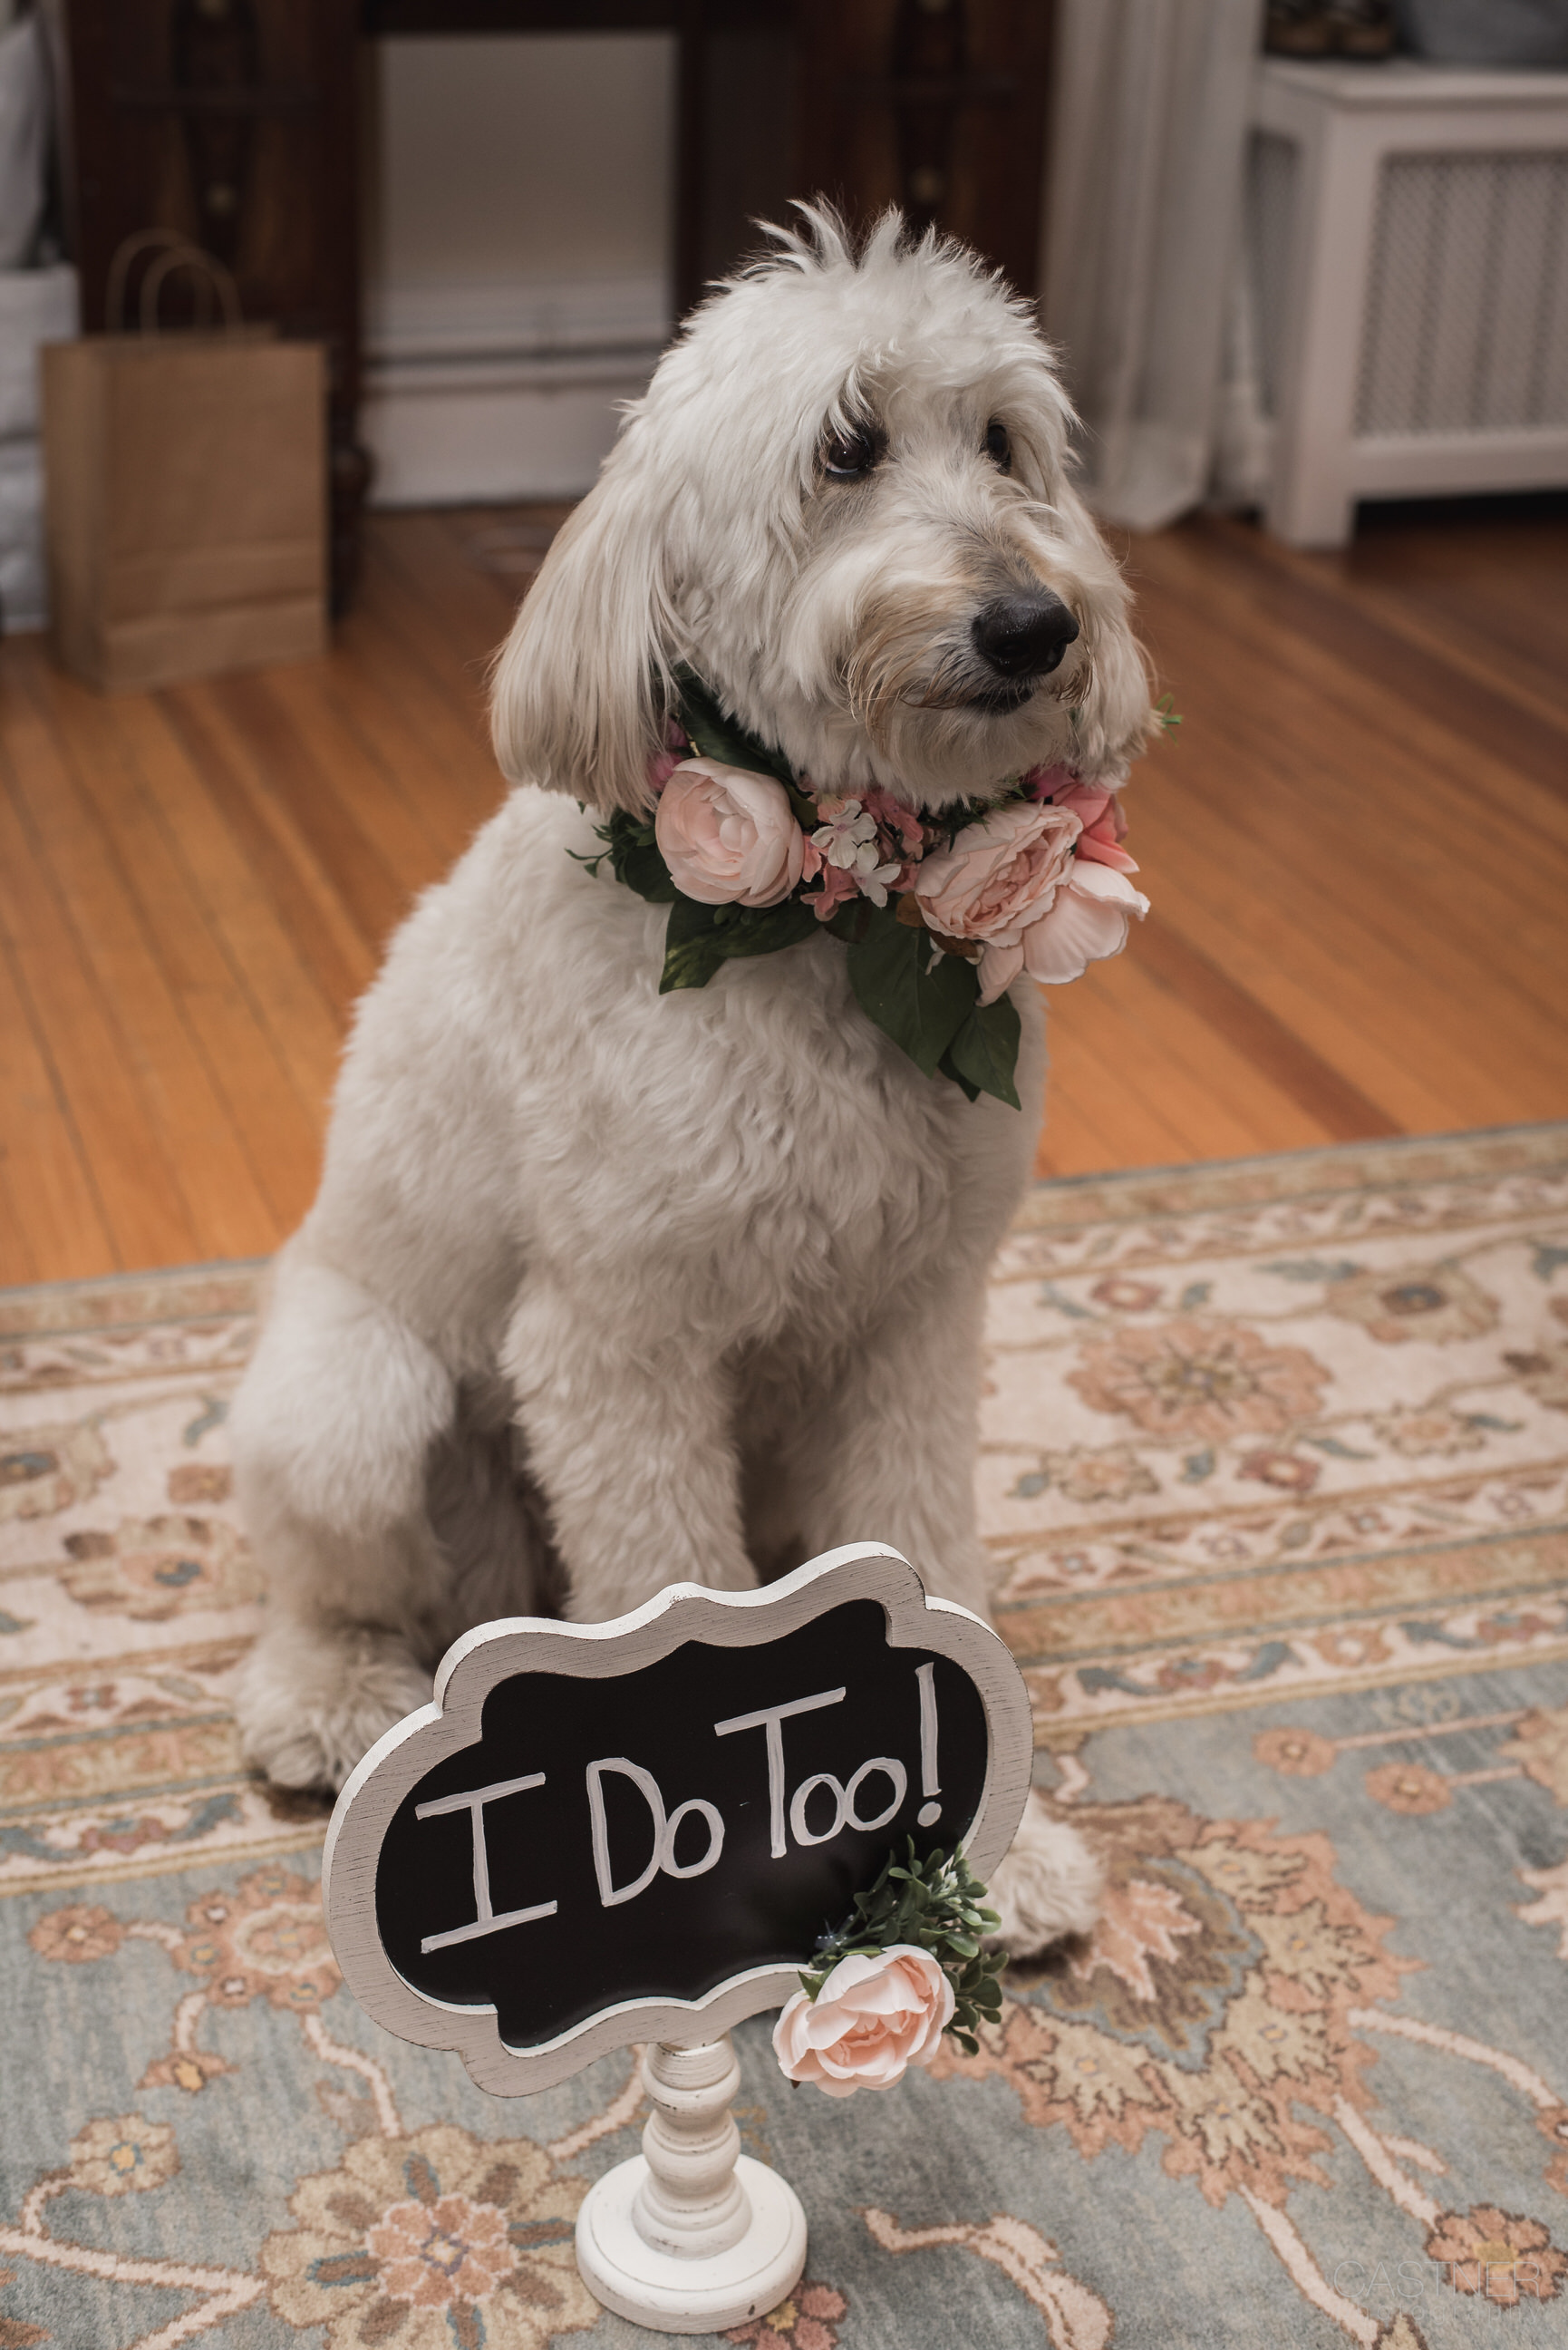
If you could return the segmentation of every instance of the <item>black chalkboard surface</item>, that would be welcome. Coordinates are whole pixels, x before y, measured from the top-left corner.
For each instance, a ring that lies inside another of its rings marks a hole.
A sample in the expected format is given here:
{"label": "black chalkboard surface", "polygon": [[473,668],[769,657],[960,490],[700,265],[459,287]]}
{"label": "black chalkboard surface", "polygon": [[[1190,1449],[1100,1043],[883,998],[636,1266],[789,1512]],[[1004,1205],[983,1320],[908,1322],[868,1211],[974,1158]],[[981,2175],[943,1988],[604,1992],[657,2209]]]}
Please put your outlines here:
{"label": "black chalkboard surface", "polygon": [[892,1852],[964,1844],[981,1875],[1006,1848],[1027,1792],[1033,1742],[1023,1680],[996,1635],[964,1610],[927,1600],[914,1571],[893,1553],[857,1544],[757,1593],[722,1594],[678,1586],[617,1624],[591,1627],[518,1620],[482,1627],[454,1647],[438,1677],[436,1700],[379,1741],[345,1788],[332,1824],[324,1877],[329,1926],[350,1986],[374,2016],[405,2037],[459,2048],[481,2085],[507,2094],[564,2077],[608,2047],[656,2035],[696,2037],[789,1996],[819,1937],[838,1927]]}

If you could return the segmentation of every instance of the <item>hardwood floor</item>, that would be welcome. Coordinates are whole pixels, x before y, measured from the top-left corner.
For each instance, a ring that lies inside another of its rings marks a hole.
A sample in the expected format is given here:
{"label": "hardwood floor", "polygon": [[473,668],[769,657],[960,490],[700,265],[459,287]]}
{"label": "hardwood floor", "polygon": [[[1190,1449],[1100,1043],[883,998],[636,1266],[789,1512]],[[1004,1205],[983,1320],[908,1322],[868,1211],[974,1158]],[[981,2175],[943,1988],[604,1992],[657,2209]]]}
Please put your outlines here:
{"label": "hardwood floor", "polygon": [[[1085,1171],[1568,1116],[1568,522],[1556,511],[1384,513],[1343,556],[1293,555],[1243,522],[1202,518],[1127,548],[1147,638],[1184,723],[1136,773],[1127,810],[1153,912],[1124,957],[1052,993],[1054,1077],[1041,1172]],[[309,1203],[337,1051],[354,1002],[414,894],[441,874],[501,795],[483,729],[483,671],[551,511],[379,515],[370,525],[362,597],[327,661],[106,701],[56,673],[36,637],[0,645],[0,1283],[270,1252]]]}

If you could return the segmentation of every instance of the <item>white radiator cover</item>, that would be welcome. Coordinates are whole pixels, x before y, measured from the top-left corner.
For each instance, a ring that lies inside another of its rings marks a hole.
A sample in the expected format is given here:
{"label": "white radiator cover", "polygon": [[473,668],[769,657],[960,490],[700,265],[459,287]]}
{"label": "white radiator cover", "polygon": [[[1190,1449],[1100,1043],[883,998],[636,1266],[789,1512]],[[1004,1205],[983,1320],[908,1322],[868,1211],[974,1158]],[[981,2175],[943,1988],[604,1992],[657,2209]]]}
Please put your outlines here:
{"label": "white radiator cover", "polygon": [[1381,164],[1355,421],[1357,436],[1489,432],[1568,425],[1568,153],[1390,155]]}
{"label": "white radiator cover", "polygon": [[1366,69],[1269,63],[1262,69],[1249,163],[1245,266],[1260,396],[1272,429],[1266,511],[1271,528],[1295,545],[1336,545],[1349,537],[1357,498],[1568,484],[1568,75],[1479,72],[1397,63]]}

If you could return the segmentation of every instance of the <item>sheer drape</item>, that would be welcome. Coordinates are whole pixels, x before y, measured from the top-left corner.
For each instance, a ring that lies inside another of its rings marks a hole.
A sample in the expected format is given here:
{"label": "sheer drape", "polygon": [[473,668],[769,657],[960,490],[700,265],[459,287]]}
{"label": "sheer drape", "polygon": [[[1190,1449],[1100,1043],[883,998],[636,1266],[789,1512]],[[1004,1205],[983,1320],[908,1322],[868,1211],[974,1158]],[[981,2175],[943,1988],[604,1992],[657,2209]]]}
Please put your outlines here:
{"label": "sheer drape", "polygon": [[1063,346],[1067,379],[1084,417],[1086,484],[1097,511],[1133,528],[1158,528],[1201,500],[1209,483],[1219,429],[1228,294],[1238,239],[1248,106],[1261,30],[1261,0],[1059,0],[1056,95],[1048,205],[1044,314],[1048,333]]}

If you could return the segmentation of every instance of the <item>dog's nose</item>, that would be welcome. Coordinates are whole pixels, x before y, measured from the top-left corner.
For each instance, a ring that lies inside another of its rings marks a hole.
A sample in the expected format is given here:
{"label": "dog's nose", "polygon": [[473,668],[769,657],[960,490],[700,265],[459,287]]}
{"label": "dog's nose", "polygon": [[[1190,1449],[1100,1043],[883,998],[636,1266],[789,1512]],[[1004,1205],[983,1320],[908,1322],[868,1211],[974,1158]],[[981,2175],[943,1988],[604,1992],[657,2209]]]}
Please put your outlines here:
{"label": "dog's nose", "polygon": [[1061,598],[1047,591],[1000,598],[985,606],[973,619],[971,633],[976,649],[989,666],[1005,679],[1022,681],[1047,675],[1058,666],[1067,647],[1079,636],[1078,623]]}

